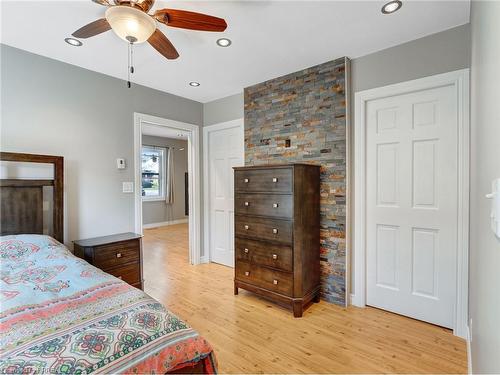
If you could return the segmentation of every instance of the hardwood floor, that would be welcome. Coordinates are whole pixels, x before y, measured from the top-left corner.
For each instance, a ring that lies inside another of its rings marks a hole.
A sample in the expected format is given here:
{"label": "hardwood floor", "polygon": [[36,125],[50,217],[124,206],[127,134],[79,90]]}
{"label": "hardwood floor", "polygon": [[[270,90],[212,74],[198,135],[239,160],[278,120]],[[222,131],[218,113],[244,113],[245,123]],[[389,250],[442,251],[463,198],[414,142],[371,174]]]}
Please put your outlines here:
{"label": "hardwood floor", "polygon": [[145,291],[166,305],[168,309],[179,316],[200,332],[213,346],[218,360],[220,373],[467,373],[466,342],[452,335],[451,331],[422,322],[373,308],[340,307],[322,301],[306,310],[303,318],[294,319],[290,312],[242,290],[238,296],[233,295],[233,269],[215,264],[192,266],[188,264],[188,232],[186,224],[146,230],[143,242]]}

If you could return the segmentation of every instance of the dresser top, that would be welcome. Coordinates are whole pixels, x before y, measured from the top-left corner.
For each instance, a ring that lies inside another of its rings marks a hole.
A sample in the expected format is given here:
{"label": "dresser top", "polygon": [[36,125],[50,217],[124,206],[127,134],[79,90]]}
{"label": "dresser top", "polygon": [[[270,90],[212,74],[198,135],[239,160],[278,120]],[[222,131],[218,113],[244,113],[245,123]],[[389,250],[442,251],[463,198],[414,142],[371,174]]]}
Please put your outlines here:
{"label": "dresser top", "polygon": [[123,233],[93,238],[74,241],[74,244],[83,247],[91,247],[98,246],[115,243],[129,240],[138,239],[142,237],[142,235],[130,232],[126,233]]}
{"label": "dresser top", "polygon": [[233,167],[234,170],[242,170],[261,169],[282,168],[288,168],[296,166],[313,167],[320,168],[320,165],[311,164],[303,163],[290,163],[286,164],[271,164],[255,165],[249,166]]}

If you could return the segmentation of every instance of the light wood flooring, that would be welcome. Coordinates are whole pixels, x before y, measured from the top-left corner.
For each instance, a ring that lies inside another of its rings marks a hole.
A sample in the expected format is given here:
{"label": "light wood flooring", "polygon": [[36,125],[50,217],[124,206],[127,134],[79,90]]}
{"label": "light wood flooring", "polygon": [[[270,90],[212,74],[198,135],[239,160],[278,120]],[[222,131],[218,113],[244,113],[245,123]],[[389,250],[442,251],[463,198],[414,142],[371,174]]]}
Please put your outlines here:
{"label": "light wood flooring", "polygon": [[373,308],[344,308],[322,301],[306,310],[303,318],[294,319],[290,312],[242,290],[238,296],[233,296],[233,269],[215,264],[192,266],[188,264],[188,232],[186,223],[167,227],[145,230],[143,242],[145,291],[155,298],[201,333],[213,346],[218,360],[220,373],[467,373],[466,346],[465,341],[454,336],[449,330]]}

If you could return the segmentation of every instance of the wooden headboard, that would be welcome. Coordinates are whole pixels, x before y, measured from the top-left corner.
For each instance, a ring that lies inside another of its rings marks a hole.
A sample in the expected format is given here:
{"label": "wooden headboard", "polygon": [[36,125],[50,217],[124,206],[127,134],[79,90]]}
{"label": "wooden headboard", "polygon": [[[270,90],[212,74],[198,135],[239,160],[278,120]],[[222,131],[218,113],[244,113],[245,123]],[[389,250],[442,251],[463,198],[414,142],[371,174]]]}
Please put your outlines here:
{"label": "wooden headboard", "polygon": [[53,186],[53,233],[49,234],[60,242],[64,242],[63,217],[64,208],[63,205],[64,158],[60,156],[41,155],[18,153],[0,152],[0,160],[4,161],[34,163],[53,164],[54,178],[49,180],[35,179],[0,179],[0,234],[4,235],[13,234],[43,234],[43,186]]}

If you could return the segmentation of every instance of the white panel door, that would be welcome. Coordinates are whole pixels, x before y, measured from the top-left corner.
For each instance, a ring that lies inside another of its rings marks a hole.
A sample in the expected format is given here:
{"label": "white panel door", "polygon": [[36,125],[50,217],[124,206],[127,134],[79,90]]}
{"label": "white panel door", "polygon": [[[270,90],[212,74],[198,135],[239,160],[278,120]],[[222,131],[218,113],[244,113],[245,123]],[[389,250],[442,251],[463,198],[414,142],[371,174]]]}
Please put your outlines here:
{"label": "white panel door", "polygon": [[244,145],[244,138],[242,127],[238,126],[219,130],[213,130],[208,133],[208,158],[209,198],[210,216],[209,230],[210,246],[210,255],[211,261],[229,266],[234,267],[234,188],[233,167],[243,165]]}
{"label": "white panel door", "polygon": [[454,307],[456,296],[458,171],[457,148],[458,131],[456,94],[452,85],[438,88],[374,100],[367,103],[367,182],[366,186],[367,212],[367,280],[367,304],[449,328],[454,326]]}

